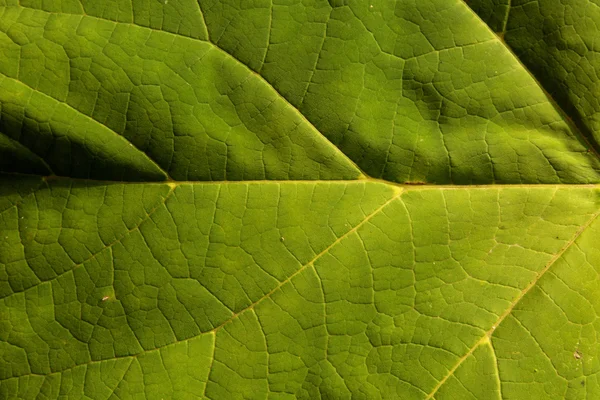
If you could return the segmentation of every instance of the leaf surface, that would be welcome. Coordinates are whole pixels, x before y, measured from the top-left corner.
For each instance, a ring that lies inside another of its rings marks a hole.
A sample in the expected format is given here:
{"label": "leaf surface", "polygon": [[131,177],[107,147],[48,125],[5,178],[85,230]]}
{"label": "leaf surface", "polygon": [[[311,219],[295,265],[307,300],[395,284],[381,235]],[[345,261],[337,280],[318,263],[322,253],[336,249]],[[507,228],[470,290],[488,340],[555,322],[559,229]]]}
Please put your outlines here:
{"label": "leaf surface", "polygon": [[324,1],[149,0],[75,1],[0,0],[0,398],[297,399],[395,398],[410,399],[578,399],[599,397],[600,221],[599,103],[593,97],[600,68],[593,49],[600,9],[583,0],[525,2],[436,0]]}

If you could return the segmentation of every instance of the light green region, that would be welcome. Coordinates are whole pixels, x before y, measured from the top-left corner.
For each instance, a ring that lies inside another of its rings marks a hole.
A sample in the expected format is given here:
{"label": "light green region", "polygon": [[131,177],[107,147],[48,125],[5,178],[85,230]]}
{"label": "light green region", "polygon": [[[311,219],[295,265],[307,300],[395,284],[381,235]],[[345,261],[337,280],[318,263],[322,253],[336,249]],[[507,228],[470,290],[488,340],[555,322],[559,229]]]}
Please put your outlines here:
{"label": "light green region", "polygon": [[[595,330],[598,290],[593,278],[600,253],[596,243],[600,193],[596,187],[418,188],[367,182],[299,182],[192,184],[102,184],[55,180],[18,199],[0,214],[0,231],[9,240],[0,257],[2,288],[0,335],[2,346],[2,395],[12,399],[29,384],[21,399],[43,393],[54,399],[66,392],[66,376],[74,392],[96,399],[131,398],[144,392],[145,398],[242,398],[244,393],[253,393],[252,398],[267,398],[268,393],[286,398],[316,398],[335,393],[347,397],[363,394],[368,398],[452,398],[468,392],[473,399],[512,388],[516,378],[526,379],[530,367],[554,379],[541,381],[557,394],[597,390],[590,377],[597,375]],[[514,363],[517,348],[530,363]],[[107,366],[105,378],[92,369]],[[573,385],[585,377],[588,387]],[[100,389],[88,379],[100,379]],[[492,335],[493,353],[486,336]],[[585,266],[575,273],[574,264]]]}
{"label": "light green region", "polygon": [[488,340],[476,348],[462,363],[458,368],[453,376],[450,377],[445,385],[435,394],[435,399],[439,400],[448,399],[448,400],[455,399],[476,400],[483,399],[498,400],[502,399],[500,391],[497,364],[493,349]]}
{"label": "light green region", "polygon": [[8,379],[3,382],[0,394],[5,398],[22,398],[37,397],[74,399],[123,398],[158,398],[187,399],[197,397],[197,393],[203,393],[208,372],[213,344],[213,340],[210,335],[196,337],[185,342],[176,344],[143,354],[135,358],[124,358],[87,363],[62,372],[46,375],[25,374],[17,378]]}
{"label": "light green region", "polygon": [[34,0],[0,0],[0,6],[18,6],[46,11],[50,13],[87,15],[116,22],[134,24],[202,40],[206,40],[207,33],[202,14],[197,2],[193,0],[179,0],[175,1],[163,0],[105,0],[101,1],[89,0],[60,0],[56,1]]}
{"label": "light green region", "polygon": [[600,368],[598,357],[600,349],[596,333],[600,326],[597,314],[600,309],[600,299],[597,282],[600,264],[600,248],[597,241],[600,236],[600,222],[597,218],[591,225],[540,280],[538,284],[515,308],[510,318],[498,328],[497,337],[494,342],[500,363],[501,373],[506,376],[505,391],[508,395],[519,393],[525,383],[532,397],[547,396],[570,399],[593,398],[600,394],[597,378]]}

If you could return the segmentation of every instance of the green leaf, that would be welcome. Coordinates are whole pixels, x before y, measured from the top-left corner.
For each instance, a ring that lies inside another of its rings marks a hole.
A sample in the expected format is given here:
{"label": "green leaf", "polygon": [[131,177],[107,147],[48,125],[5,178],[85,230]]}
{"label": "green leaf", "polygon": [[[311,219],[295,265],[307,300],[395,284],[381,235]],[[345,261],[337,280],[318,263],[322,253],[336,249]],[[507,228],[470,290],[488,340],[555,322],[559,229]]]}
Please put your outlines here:
{"label": "green leaf", "polygon": [[591,1],[393,0],[271,0],[100,0],[0,0],[0,399],[102,399],[347,399],[579,399],[600,397],[600,284],[600,133],[598,92],[600,65],[595,51],[600,11]]}

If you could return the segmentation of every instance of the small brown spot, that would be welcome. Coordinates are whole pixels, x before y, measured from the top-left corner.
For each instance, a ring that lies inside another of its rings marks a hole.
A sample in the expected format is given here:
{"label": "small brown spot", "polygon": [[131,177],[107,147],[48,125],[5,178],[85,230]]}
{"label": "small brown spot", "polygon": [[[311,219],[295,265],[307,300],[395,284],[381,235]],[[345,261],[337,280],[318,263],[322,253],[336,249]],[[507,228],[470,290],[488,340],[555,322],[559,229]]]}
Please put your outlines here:
{"label": "small brown spot", "polygon": [[580,350],[576,350],[573,354],[574,358],[578,360],[582,358],[582,354],[578,351]]}

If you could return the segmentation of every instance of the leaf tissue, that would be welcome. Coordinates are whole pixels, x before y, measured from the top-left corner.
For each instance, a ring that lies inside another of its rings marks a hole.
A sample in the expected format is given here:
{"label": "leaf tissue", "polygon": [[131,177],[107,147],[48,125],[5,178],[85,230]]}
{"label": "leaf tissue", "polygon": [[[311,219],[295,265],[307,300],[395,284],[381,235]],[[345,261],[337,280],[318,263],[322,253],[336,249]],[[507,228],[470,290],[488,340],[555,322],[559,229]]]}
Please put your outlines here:
{"label": "leaf tissue", "polygon": [[598,399],[600,395],[600,8],[595,0],[0,0],[0,399],[26,399]]}

